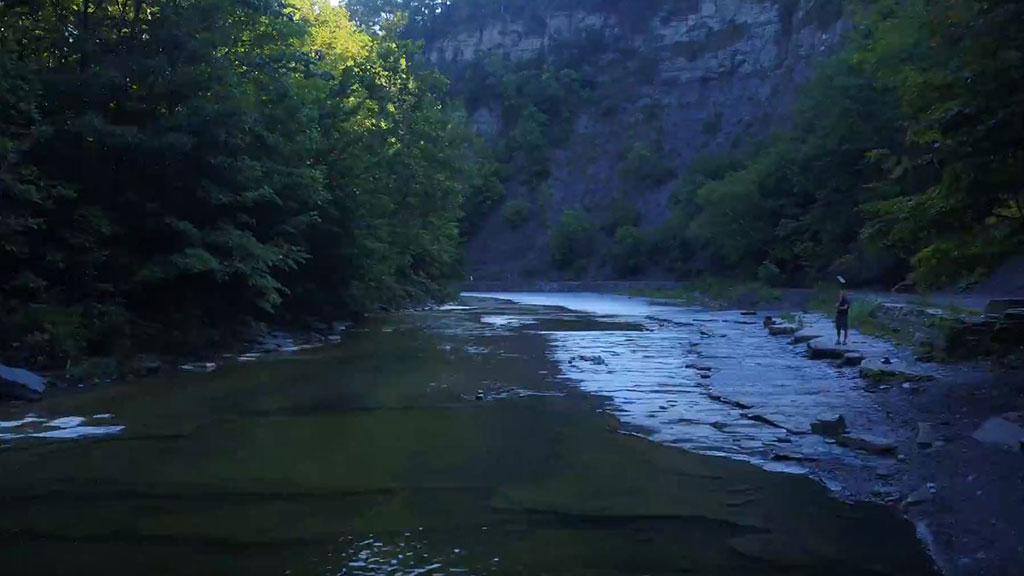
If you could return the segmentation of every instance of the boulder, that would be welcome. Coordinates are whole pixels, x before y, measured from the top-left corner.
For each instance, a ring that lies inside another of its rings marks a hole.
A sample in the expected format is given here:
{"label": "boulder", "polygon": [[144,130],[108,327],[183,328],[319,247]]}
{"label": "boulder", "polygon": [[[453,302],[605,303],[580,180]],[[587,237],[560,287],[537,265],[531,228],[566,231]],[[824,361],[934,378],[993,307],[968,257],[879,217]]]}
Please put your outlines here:
{"label": "boulder", "polygon": [[976,430],[972,436],[976,441],[1005,449],[1018,452],[1022,450],[1022,443],[1024,443],[1024,429],[1019,422],[1015,422],[1014,414],[1008,414],[1000,417],[994,417],[987,420]]}
{"label": "boulder", "polygon": [[896,444],[892,441],[888,439],[876,436],[845,434],[837,437],[837,443],[846,447],[879,454],[894,453],[897,448]]}
{"label": "boulder", "polygon": [[822,436],[835,438],[844,435],[849,431],[844,416],[837,415],[831,418],[823,418],[811,423],[811,432]]}
{"label": "boulder", "polygon": [[0,398],[19,400],[36,401],[41,398],[46,389],[46,379],[24,369],[10,367],[0,364]]}
{"label": "boulder", "polygon": [[859,366],[866,359],[861,353],[855,352],[851,352],[844,355],[842,359],[839,360],[837,364],[841,367],[850,367]]}
{"label": "boulder", "polygon": [[799,330],[796,326],[785,324],[776,324],[768,327],[769,334],[772,336],[788,336],[793,335]]}
{"label": "boulder", "polygon": [[863,361],[860,366],[860,378],[876,383],[883,384],[932,381],[936,378],[932,375],[915,371],[901,363],[890,361],[886,364],[885,359],[868,359]]}
{"label": "boulder", "polygon": [[1008,299],[994,299],[989,301],[986,306],[984,312],[987,315],[1001,315],[1009,310],[1024,308],[1024,299],[1014,298],[1010,298]]}
{"label": "boulder", "polygon": [[741,316],[756,316],[758,313],[756,311],[748,310],[749,311],[744,311],[740,312]]}
{"label": "boulder", "polygon": [[841,360],[845,355],[851,351],[847,348],[836,345],[829,345],[826,340],[822,340],[818,339],[807,342],[807,348],[808,354],[811,359],[828,360]]}

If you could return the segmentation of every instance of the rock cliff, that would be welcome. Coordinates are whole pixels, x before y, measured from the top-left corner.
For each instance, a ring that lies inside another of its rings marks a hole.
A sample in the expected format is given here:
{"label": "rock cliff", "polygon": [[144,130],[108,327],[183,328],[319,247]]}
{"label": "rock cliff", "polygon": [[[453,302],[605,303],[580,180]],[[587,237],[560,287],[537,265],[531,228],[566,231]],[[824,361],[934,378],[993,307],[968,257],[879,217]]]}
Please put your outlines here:
{"label": "rock cliff", "polygon": [[[599,224],[619,201],[638,207],[641,226],[649,228],[666,219],[674,178],[642,183],[623,176],[622,164],[632,148],[643,144],[678,177],[699,153],[736,151],[785,124],[797,87],[809,77],[815,63],[837,45],[845,20],[837,0],[684,0],[664,3],[655,10],[620,8],[535,12],[531,18],[499,16],[454,27],[426,44],[427,58],[452,77],[457,92],[465,78],[460,72],[495,54],[513,62],[543,61],[562,44],[596,38],[615,49],[594,53],[590,67],[600,70],[591,99],[576,112],[568,143],[549,153],[551,176],[539,191],[510,180],[507,186],[508,199],[528,200],[535,211],[528,225],[512,231],[496,210],[470,243],[467,253],[468,271],[480,279],[554,275],[549,266],[549,231],[564,209],[584,209]],[[470,111],[478,131],[499,141],[506,127],[499,102],[481,102]],[[596,279],[612,274],[599,257],[582,274]],[[633,73],[620,74],[624,61]]]}

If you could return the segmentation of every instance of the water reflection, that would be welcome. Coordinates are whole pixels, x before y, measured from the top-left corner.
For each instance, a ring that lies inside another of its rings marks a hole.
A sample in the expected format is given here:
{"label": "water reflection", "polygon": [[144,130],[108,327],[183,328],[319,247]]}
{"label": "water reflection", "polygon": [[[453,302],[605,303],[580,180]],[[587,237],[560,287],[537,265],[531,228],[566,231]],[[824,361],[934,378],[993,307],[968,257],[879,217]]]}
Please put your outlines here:
{"label": "water reflection", "polygon": [[125,427],[120,425],[95,425],[101,422],[105,424],[114,416],[110,414],[98,414],[90,417],[74,416],[59,417],[50,419],[38,417],[32,413],[16,420],[6,421],[0,420],[0,440],[9,441],[17,439],[39,438],[46,439],[77,439],[112,435],[123,431]]}
{"label": "water reflection", "polygon": [[[265,575],[388,574],[601,574],[916,575],[932,571],[910,525],[888,508],[835,501],[819,484],[799,476],[769,473],[742,462],[691,453],[621,433],[610,409],[626,417],[656,414],[669,431],[709,426],[703,437],[710,444],[748,449],[730,439],[747,435],[766,446],[769,441],[731,421],[743,408],[727,406],[713,419],[697,399],[702,379],[667,377],[694,372],[668,353],[700,338],[669,322],[671,330],[641,316],[625,314],[620,303],[610,304],[618,318],[527,304],[479,300],[458,309],[425,311],[374,319],[347,334],[339,345],[226,366],[211,374],[175,374],[143,384],[110,385],[82,393],[50,396],[43,407],[52,415],[117,415],[62,421],[68,428],[42,426],[57,419],[4,408],[2,421],[21,423],[0,430],[64,431],[89,426],[125,426],[118,435],[69,442],[48,437],[15,442],[0,453],[0,535],[2,574],[15,576],[67,574],[107,576],[225,574]],[[485,316],[531,318],[537,322],[515,326],[484,323]],[[703,354],[718,355],[705,338]]]}

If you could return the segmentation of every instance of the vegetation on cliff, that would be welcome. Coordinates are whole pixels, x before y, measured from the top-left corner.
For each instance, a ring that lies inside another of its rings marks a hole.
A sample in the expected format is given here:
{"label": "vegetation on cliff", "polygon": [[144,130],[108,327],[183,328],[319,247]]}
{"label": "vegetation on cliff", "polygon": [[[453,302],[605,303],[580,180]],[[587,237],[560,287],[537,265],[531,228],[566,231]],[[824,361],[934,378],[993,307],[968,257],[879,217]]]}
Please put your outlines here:
{"label": "vegetation on cliff", "polygon": [[490,165],[477,159],[461,117],[447,104],[447,83],[438,73],[415,70],[411,62],[418,47],[389,34],[368,35],[350,22],[346,9],[322,0],[136,0],[120,2],[105,0],[10,1],[0,4],[0,304],[2,355],[27,363],[62,363],[82,354],[115,354],[119,347],[197,346],[271,315],[347,315],[437,295],[459,273],[460,213],[463,197],[494,194]]}
{"label": "vegetation on cliff", "polygon": [[711,251],[726,268],[753,273],[764,262],[780,269],[788,281],[810,283],[827,272],[840,273],[855,282],[896,282],[908,273],[922,287],[937,287],[977,280],[1009,254],[1020,250],[1024,229],[1024,102],[1020,88],[1024,70],[1024,35],[1015,23],[1024,18],[1024,5],[1018,2],[942,1],[867,2],[853,10],[853,21],[843,51],[822,66],[815,80],[803,89],[792,129],[762,145],[747,158],[697,164],[688,178],[701,184],[681,188],[675,199],[674,236],[683,238],[674,260],[684,264],[695,251]]}
{"label": "vegetation on cliff", "polygon": [[[549,42],[536,59],[513,59],[499,52],[474,56],[449,67],[455,91],[471,111],[487,105],[502,119],[494,145],[506,189],[526,191],[508,201],[530,201],[552,234],[552,263],[564,273],[579,274],[595,267],[623,277],[654,269],[668,270],[682,278],[711,274],[766,278],[772,282],[810,285],[838,273],[855,283],[892,285],[908,277],[924,288],[969,283],[984,275],[1008,254],[1020,250],[1024,219],[1024,108],[1020,80],[1024,73],[1024,37],[1017,23],[1024,20],[1024,5],[1017,1],[943,0],[889,0],[846,3],[846,34],[840,51],[819,65],[816,77],[803,87],[787,129],[767,139],[712,146],[693,162],[667,157],[659,144],[658,122],[628,135],[617,176],[634,191],[673,187],[672,211],[659,228],[636,229],[636,221],[606,227],[607,214],[587,214],[587,206],[576,206],[567,222],[543,208],[552,152],[569,140],[578,113],[585,111],[592,122],[602,122],[603,112],[618,110],[629,85],[657,82],[658,62],[646,49],[599,34],[570,35]],[[640,38],[638,25],[672,17],[675,10],[694,10],[695,3],[566,0],[557,2],[458,0],[358,0],[363,21],[379,24],[402,10],[412,15],[409,35],[430,39],[450,37],[500,17],[544,32],[545,16],[566,9],[609,13]],[[781,21],[834,21],[843,10],[837,1],[811,2],[799,10],[793,1],[779,3]],[[605,249],[568,250],[567,231],[584,228],[599,226]],[[708,117],[696,138],[712,139],[722,127],[721,109]],[[628,197],[612,189],[606,194],[615,206]]]}

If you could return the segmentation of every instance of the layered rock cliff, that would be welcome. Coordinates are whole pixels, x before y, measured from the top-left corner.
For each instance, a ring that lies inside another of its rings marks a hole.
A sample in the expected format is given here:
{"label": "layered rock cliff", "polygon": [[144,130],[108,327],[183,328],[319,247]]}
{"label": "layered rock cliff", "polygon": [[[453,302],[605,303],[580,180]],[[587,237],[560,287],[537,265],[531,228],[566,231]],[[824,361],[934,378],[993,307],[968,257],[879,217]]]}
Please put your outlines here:
{"label": "layered rock cliff", "polygon": [[[461,73],[495,54],[511,62],[543,62],[563,45],[606,47],[590,54],[589,69],[599,71],[591,85],[591,97],[575,112],[568,142],[549,153],[550,177],[540,188],[517,181],[513,173],[506,184],[508,201],[527,201],[533,208],[527,225],[512,230],[497,209],[470,242],[467,255],[468,272],[478,279],[558,275],[550,268],[550,230],[565,209],[582,209],[599,224],[624,202],[639,209],[640,225],[650,228],[667,218],[672,188],[694,158],[703,153],[737,151],[785,124],[799,85],[811,75],[815,63],[836,47],[844,23],[840,1],[832,0],[680,0],[641,10],[626,8],[534,12],[529,18],[497,15],[482,21],[460,23],[426,45],[427,58],[453,79],[457,93],[461,82],[472,82]],[[500,101],[473,102],[472,119],[478,130],[498,144],[508,129]],[[648,180],[627,177],[622,166],[641,145],[651,155],[634,157],[666,165],[673,177]],[[602,258],[596,256],[581,275],[594,278],[612,275]]]}

